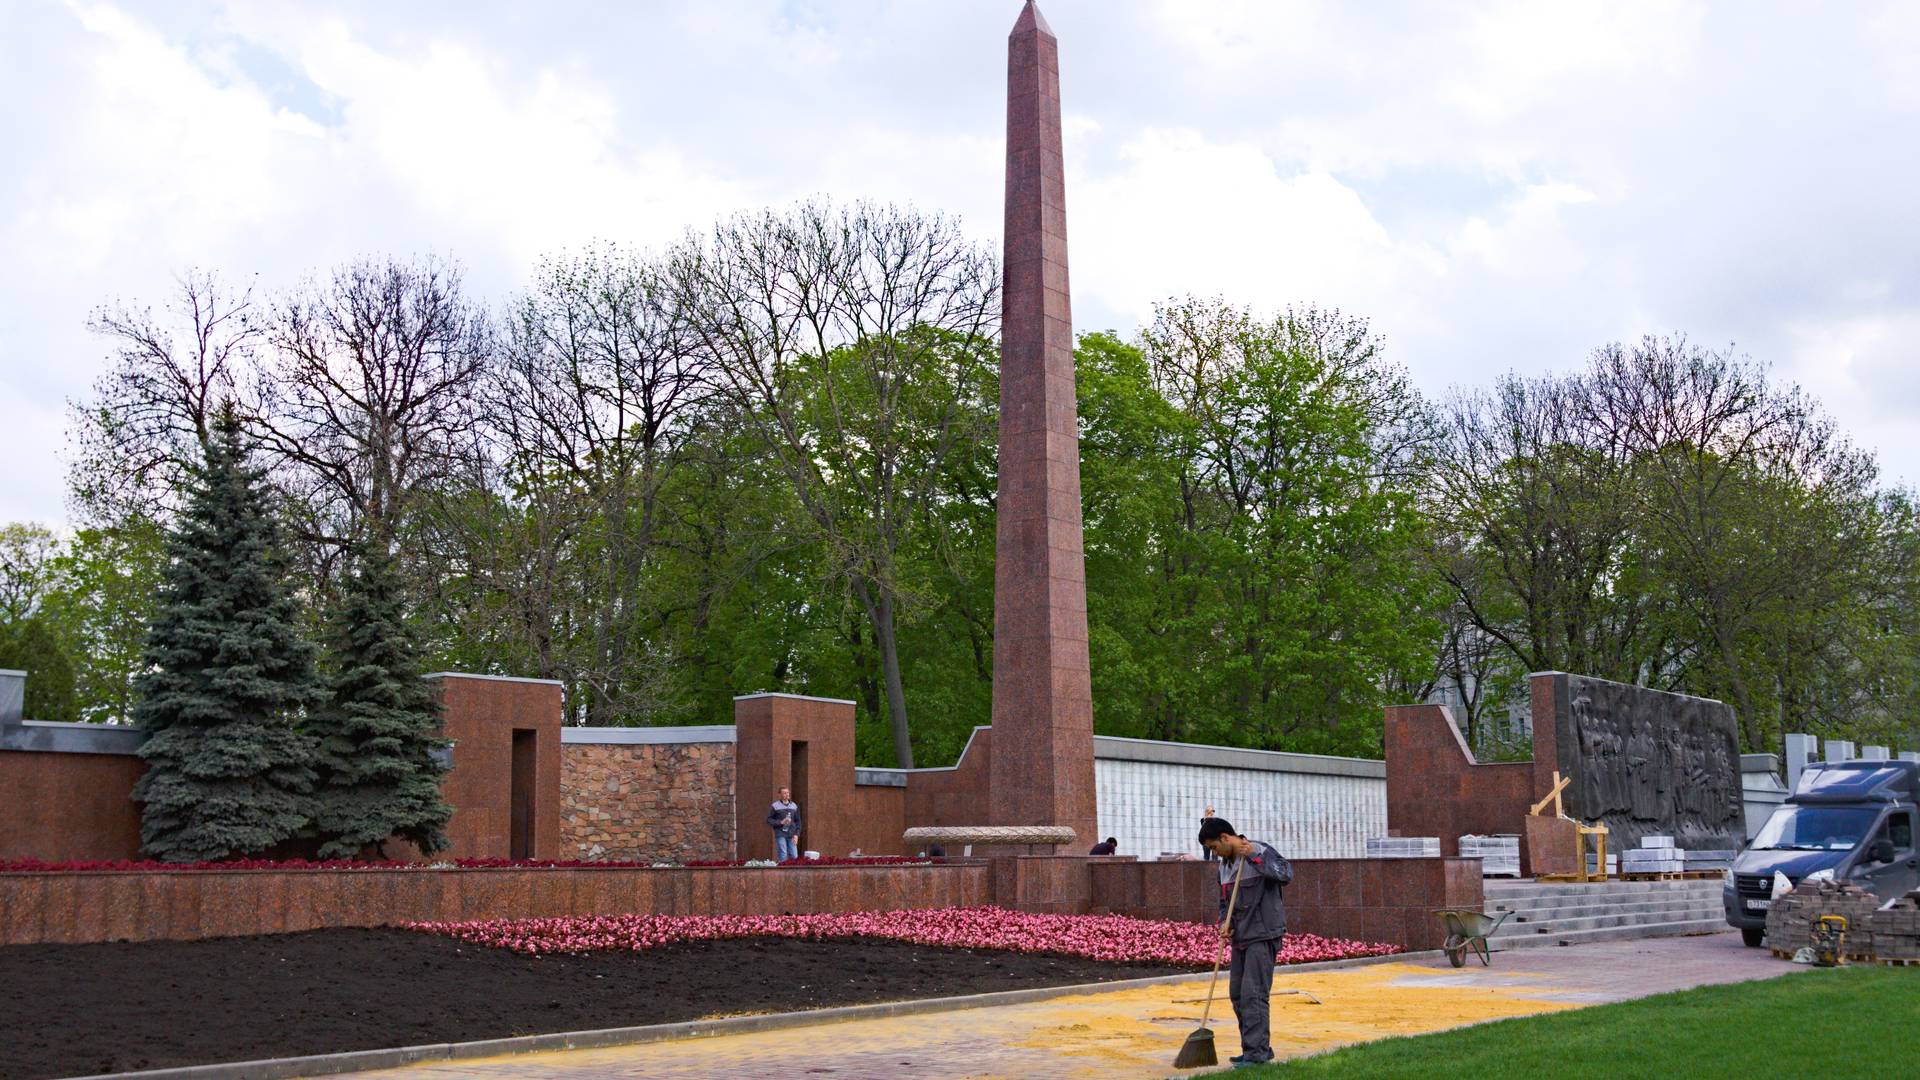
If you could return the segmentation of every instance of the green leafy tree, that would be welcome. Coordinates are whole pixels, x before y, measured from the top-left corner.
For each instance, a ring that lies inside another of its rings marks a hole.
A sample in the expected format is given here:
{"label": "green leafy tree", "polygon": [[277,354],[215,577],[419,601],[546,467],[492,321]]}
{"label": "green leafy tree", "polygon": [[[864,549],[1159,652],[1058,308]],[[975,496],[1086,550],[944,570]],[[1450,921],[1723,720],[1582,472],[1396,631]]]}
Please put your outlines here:
{"label": "green leafy tree", "polygon": [[48,600],[56,594],[58,585],[56,565],[62,545],[58,535],[46,527],[29,523],[0,524],[0,667],[28,673],[24,707],[27,718],[46,721],[70,721],[78,719],[73,652],[58,619],[48,616]]}
{"label": "green leafy tree", "polygon": [[422,676],[421,649],[405,616],[403,587],[391,557],[377,541],[361,541],[353,555],[354,567],[341,586],[341,595],[326,625],[329,700],[313,711],[305,730],[316,739],[315,765],[318,776],[314,822],[322,858],[354,858],[370,848],[385,859],[385,841],[398,836],[429,855],[448,846],[444,829],[453,811],[439,791],[444,769],[432,752],[449,744],[441,735],[438,703],[431,686]]}
{"label": "green leafy tree", "polygon": [[1417,502],[1433,434],[1424,407],[1362,322],[1312,310],[1263,319],[1226,303],[1186,301],[1162,308],[1137,349],[1096,334],[1080,342],[1090,632],[1099,730],[1163,738],[1334,753],[1376,752],[1379,709],[1433,657],[1444,596],[1422,555],[1430,536]]}
{"label": "green leafy tree", "polygon": [[54,561],[55,584],[43,603],[47,618],[58,627],[75,666],[78,719],[115,724],[132,724],[135,678],[141,669],[148,625],[153,623],[166,561],[166,530],[151,518],[131,517],[112,526],[79,529]]}
{"label": "green leafy tree", "polygon": [[143,851],[150,857],[170,861],[214,860],[267,853],[296,836],[312,816],[312,742],[297,726],[322,697],[312,675],[313,649],[299,634],[300,608],[287,584],[288,562],[259,472],[249,465],[239,422],[230,410],[223,410],[168,542],[158,613],[148,635],[144,671],[136,680],[135,721],[150,734],[141,751],[149,766],[132,794],[142,804]]}
{"label": "green leafy tree", "polygon": [[28,618],[37,612],[54,585],[56,577],[55,564],[62,546],[59,537],[53,530],[35,523],[8,523],[0,526],[0,623],[10,623]]}
{"label": "green leafy tree", "polygon": [[27,675],[24,706],[24,716],[32,720],[71,722],[79,719],[74,664],[58,635],[42,617],[29,617],[0,624],[0,668],[25,671]]}
{"label": "green leafy tree", "polygon": [[930,503],[944,497],[937,487],[944,458],[985,435],[955,388],[978,385],[980,368],[990,361],[999,269],[989,253],[968,242],[950,219],[866,203],[838,209],[823,203],[804,203],[783,214],[742,215],[717,227],[710,241],[689,239],[671,257],[673,292],[696,348],[715,368],[717,393],[755,436],[790,487],[839,587],[859,605],[878,659],[895,764],[910,768],[915,761],[899,630],[912,619],[912,583],[901,560]]}
{"label": "green leafy tree", "polygon": [[1205,638],[1198,615],[1205,590],[1206,568],[1182,541],[1185,524],[1180,453],[1192,421],[1156,390],[1142,349],[1104,332],[1083,335],[1076,349],[1078,410],[1082,421],[1081,459],[1090,656],[1098,732],[1142,738],[1181,739],[1193,736],[1187,722],[1206,706],[1193,695],[1195,643]]}
{"label": "green leafy tree", "polygon": [[1912,518],[1904,495],[1879,491],[1873,459],[1853,446],[1798,388],[1773,384],[1761,365],[1673,338],[1647,338],[1631,345],[1605,345],[1574,375],[1502,379],[1491,394],[1463,395],[1450,408],[1449,439],[1431,496],[1445,530],[1434,549],[1454,591],[1459,622],[1449,636],[1492,646],[1493,681],[1520,692],[1526,670],[1568,670],[1724,700],[1733,706],[1748,750],[1778,749],[1783,731],[1806,731],[1865,739],[1893,738],[1910,716],[1915,693]]}

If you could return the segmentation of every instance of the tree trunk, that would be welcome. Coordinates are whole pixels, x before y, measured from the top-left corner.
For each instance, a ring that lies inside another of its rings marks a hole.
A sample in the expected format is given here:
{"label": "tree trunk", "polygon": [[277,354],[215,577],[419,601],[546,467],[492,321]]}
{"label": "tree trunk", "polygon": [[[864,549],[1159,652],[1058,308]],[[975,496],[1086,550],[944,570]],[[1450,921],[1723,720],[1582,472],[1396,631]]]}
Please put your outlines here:
{"label": "tree trunk", "polygon": [[887,588],[862,580],[856,580],[855,591],[869,615],[874,635],[875,645],[880,655],[891,730],[895,749],[896,767],[910,769],[914,767],[909,725],[900,670],[894,623],[893,599]]}

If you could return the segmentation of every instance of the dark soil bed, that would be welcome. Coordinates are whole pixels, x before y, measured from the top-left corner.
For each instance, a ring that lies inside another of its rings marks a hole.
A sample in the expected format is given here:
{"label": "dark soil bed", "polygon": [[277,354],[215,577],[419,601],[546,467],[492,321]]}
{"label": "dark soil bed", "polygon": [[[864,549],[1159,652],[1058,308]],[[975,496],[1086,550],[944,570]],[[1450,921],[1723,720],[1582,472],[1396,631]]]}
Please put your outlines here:
{"label": "dark soil bed", "polygon": [[0,947],[0,1078],[41,1078],[628,1026],[1162,975],[1181,969],[1154,965],[1116,965],[1069,957],[939,948],[884,942],[813,942],[773,938],[678,944],[647,952],[534,958],[403,930],[329,930],[295,934],[180,942]]}

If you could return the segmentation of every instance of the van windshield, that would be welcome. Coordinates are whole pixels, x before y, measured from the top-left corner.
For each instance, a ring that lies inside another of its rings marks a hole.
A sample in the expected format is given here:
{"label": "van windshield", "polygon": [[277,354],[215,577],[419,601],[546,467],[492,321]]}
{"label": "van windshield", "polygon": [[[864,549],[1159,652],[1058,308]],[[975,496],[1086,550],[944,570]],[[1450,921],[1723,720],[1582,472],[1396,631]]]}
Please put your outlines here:
{"label": "van windshield", "polygon": [[1750,846],[1750,850],[1848,850],[1860,843],[1879,816],[1878,808],[1798,806],[1781,806],[1770,818]]}

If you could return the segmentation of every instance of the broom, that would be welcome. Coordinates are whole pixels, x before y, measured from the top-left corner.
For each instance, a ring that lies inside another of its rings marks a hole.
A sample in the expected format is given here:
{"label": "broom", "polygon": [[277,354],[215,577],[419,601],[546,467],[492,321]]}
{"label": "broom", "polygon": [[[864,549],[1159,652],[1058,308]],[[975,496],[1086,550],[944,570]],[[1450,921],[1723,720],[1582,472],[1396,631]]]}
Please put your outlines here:
{"label": "broom", "polygon": [[1207,1026],[1218,974],[1226,949],[1225,932],[1230,925],[1244,866],[1244,858],[1236,862],[1234,883],[1222,929],[1223,935],[1220,953],[1213,968],[1201,1026],[1189,1035],[1174,1062],[1174,1068],[1187,1069],[1218,1064],[1213,1032]]}

